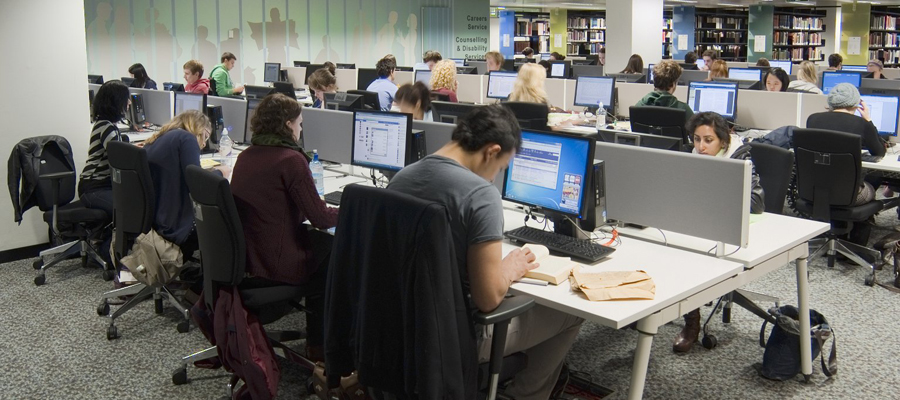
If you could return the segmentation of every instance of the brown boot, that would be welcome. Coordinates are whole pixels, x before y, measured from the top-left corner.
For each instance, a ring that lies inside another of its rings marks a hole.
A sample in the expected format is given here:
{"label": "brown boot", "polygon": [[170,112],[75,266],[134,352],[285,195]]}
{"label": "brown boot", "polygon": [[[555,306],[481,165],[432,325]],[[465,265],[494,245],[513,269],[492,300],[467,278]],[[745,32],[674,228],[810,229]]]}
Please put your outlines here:
{"label": "brown boot", "polygon": [[685,326],[681,332],[677,336],[673,345],[673,351],[682,353],[690,351],[694,343],[698,341],[700,330],[700,313],[698,308],[685,315],[684,314]]}

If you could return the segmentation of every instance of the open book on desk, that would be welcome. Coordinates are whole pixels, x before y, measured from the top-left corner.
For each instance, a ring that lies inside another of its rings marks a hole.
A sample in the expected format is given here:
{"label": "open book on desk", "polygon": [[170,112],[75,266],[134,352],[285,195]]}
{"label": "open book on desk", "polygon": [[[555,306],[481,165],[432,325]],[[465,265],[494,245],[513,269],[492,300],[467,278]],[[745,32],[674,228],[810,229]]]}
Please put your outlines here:
{"label": "open book on desk", "polygon": [[540,263],[539,267],[531,270],[526,273],[525,277],[545,281],[555,285],[566,282],[575,264],[569,257],[559,257],[550,255],[549,249],[543,245],[533,244],[525,244],[522,248],[528,248],[535,254],[536,258],[535,262]]}

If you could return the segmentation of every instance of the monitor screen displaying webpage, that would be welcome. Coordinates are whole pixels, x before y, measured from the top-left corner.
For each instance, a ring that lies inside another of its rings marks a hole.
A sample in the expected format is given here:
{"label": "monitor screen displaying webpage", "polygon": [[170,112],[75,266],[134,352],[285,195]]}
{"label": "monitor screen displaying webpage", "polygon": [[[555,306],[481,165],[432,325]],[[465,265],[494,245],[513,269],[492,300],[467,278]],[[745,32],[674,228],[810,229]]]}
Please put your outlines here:
{"label": "monitor screen displaying webpage", "polygon": [[738,87],[737,83],[721,82],[690,82],[688,93],[688,106],[690,106],[694,113],[710,111],[718,113],[726,119],[730,121],[734,121],[736,112]]}
{"label": "monitor screen displaying webpage", "polygon": [[792,69],[793,63],[790,61],[776,61],[770,60],[769,62],[771,67],[774,68],[780,68],[782,69],[790,75],[791,73],[792,75]]}
{"label": "monitor screen displaying webpage", "polygon": [[497,99],[507,99],[512,91],[515,82],[517,78],[517,72],[497,71],[491,71],[488,78],[487,97]]}
{"label": "monitor screen displaying webpage", "polygon": [[611,77],[595,77],[579,76],[576,80],[576,86],[574,102],[575,106],[588,107],[597,107],[601,102],[606,110],[612,107],[613,95],[615,87],[615,80]]}
{"label": "monitor screen displaying webpage", "polygon": [[411,127],[410,123],[411,115],[407,114],[386,112],[370,112],[356,111],[354,117],[352,160],[350,164],[370,168],[398,171],[404,167],[406,161],[407,141]]}
{"label": "monitor screen displaying webpage", "polygon": [[858,88],[861,83],[861,74],[856,72],[841,72],[825,71],[822,75],[822,90],[824,94],[828,95],[833,87],[840,83],[849,83]]}
{"label": "monitor screen displaying webpage", "polygon": [[[897,136],[898,118],[900,118],[900,97],[896,96],[872,95],[861,95],[861,100],[865,103],[869,110],[871,121],[876,127],[880,135],[886,135]],[[856,114],[861,116],[859,109]]]}

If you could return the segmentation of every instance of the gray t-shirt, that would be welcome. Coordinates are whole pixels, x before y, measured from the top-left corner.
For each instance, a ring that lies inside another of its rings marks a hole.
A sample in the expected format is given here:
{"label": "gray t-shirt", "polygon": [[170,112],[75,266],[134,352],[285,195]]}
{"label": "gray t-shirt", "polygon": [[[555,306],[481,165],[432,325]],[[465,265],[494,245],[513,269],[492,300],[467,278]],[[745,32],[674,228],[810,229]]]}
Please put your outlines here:
{"label": "gray t-shirt", "polygon": [[467,263],[467,250],[470,245],[495,240],[503,240],[503,213],[501,195],[493,184],[451,159],[436,155],[431,155],[401,170],[390,182],[388,189],[412,195],[418,198],[443,204],[448,210],[458,265],[463,276],[468,276]]}

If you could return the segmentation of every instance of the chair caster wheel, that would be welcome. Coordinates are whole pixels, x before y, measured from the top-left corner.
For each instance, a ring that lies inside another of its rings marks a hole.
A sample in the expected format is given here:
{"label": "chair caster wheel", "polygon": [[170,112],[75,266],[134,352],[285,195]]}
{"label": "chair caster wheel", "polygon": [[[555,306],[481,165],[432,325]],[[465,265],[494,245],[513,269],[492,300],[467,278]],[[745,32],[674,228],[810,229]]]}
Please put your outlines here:
{"label": "chair caster wheel", "polygon": [[36,270],[40,270],[43,266],[43,260],[39,258],[40,259],[36,260],[32,263],[32,267]]}
{"label": "chair caster wheel", "polygon": [[84,256],[81,256],[81,264],[82,268],[87,268],[88,266],[88,258],[86,255],[82,255]]}
{"label": "chair caster wheel", "polygon": [[176,328],[179,333],[184,333],[189,332],[190,328],[190,322],[187,320],[183,320],[177,324]]}
{"label": "chair caster wheel", "polygon": [[175,370],[172,375],[172,383],[175,385],[182,385],[188,382],[186,366],[182,366]]}
{"label": "chair caster wheel", "polygon": [[724,307],[722,311],[722,315],[723,323],[730,323],[731,321],[731,311],[732,311],[731,307]]}
{"label": "chair caster wheel", "polygon": [[809,383],[811,379],[811,375],[807,375],[805,374],[803,375],[804,383]]}
{"label": "chair caster wheel", "polygon": [[163,312],[163,302],[162,298],[156,298],[155,300],[154,298],[155,313],[158,314],[162,314]]}
{"label": "chair caster wheel", "polygon": [[900,275],[897,275],[894,280],[894,286],[898,288],[900,288]]}
{"label": "chair caster wheel", "polygon": [[118,338],[117,330],[116,326],[112,325],[110,325],[107,330],[107,339],[109,340],[113,340]]}
{"label": "chair caster wheel", "polygon": [[828,256],[827,259],[827,264],[828,268],[834,268],[835,262],[835,256]]}
{"label": "chair caster wheel", "polygon": [[102,279],[105,281],[112,281],[115,276],[115,271],[111,270],[104,270],[101,274]]}
{"label": "chair caster wheel", "polygon": [[110,306],[106,300],[103,300],[97,308],[97,314],[100,316],[105,316],[109,315],[110,310]]}
{"label": "chair caster wheel", "polygon": [[717,346],[717,339],[714,335],[708,334],[710,335],[704,335],[704,336],[701,341],[702,346],[707,349],[711,350]]}
{"label": "chair caster wheel", "polygon": [[45,279],[46,281],[45,275],[41,274],[43,275],[39,275],[34,278],[34,284],[37,286],[41,286],[45,284]]}
{"label": "chair caster wheel", "polygon": [[875,274],[866,276],[865,281],[865,285],[870,286],[874,286],[875,282],[875,278],[874,275]]}

